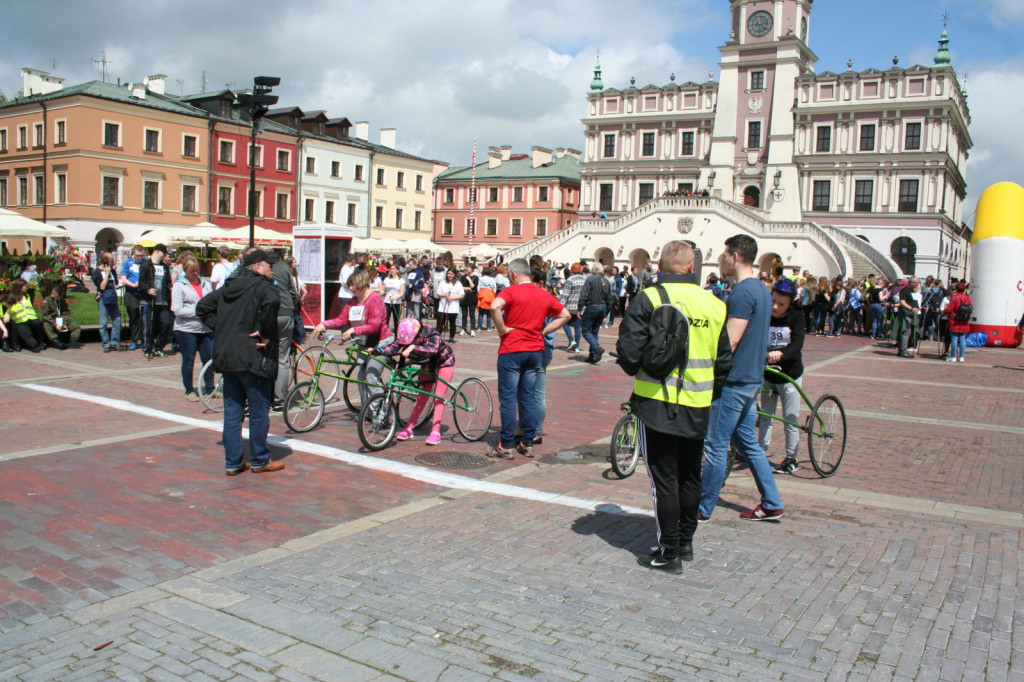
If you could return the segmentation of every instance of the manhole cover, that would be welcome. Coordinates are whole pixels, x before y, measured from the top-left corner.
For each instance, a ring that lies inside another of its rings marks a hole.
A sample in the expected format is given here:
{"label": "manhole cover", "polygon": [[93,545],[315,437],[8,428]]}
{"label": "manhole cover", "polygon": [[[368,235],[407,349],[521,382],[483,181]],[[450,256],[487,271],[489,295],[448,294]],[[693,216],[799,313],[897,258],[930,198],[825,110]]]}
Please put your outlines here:
{"label": "manhole cover", "polygon": [[424,453],[415,457],[415,461],[424,465],[453,470],[463,470],[483,468],[492,464],[491,460],[483,456],[474,455],[462,452],[446,451]]}

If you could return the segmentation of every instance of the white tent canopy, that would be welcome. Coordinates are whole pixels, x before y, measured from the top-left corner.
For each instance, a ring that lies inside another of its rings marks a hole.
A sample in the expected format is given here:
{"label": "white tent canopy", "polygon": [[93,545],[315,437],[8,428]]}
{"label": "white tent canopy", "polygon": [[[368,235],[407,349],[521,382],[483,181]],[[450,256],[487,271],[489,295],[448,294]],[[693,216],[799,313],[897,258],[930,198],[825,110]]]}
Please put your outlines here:
{"label": "white tent canopy", "polygon": [[489,244],[476,244],[463,250],[460,256],[466,258],[491,258],[498,255],[498,249]]}
{"label": "white tent canopy", "polygon": [[0,209],[0,237],[29,237],[68,238],[69,234],[67,230],[31,219],[13,211],[5,209]]}

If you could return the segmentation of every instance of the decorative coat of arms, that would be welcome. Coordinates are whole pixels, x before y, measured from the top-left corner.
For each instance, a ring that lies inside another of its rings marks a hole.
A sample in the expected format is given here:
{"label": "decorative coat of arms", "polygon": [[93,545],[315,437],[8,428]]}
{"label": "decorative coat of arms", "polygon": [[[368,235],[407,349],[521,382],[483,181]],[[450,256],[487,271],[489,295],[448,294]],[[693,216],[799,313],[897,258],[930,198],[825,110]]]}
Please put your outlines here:
{"label": "decorative coat of arms", "polygon": [[760,96],[755,96],[750,98],[748,104],[748,108],[750,113],[755,115],[759,114],[762,110],[763,106],[763,98]]}
{"label": "decorative coat of arms", "polygon": [[692,231],[694,225],[694,221],[692,217],[680,217],[677,222],[677,228],[680,233],[686,234]]}

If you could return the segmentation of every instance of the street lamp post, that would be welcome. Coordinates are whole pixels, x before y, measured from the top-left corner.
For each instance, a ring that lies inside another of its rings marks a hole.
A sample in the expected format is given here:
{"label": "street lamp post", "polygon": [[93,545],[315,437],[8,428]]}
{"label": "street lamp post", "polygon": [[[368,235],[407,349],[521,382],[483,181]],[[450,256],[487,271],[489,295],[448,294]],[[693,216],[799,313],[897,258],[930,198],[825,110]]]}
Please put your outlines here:
{"label": "street lamp post", "polygon": [[272,88],[280,84],[280,77],[259,76],[254,78],[254,88],[251,94],[246,93],[239,95],[238,102],[248,105],[251,126],[250,137],[249,165],[250,169],[250,183],[248,197],[249,235],[249,247],[254,247],[255,216],[256,212],[256,194],[255,190],[256,174],[257,136],[262,118],[269,110],[269,105],[276,104],[279,96],[269,94]]}

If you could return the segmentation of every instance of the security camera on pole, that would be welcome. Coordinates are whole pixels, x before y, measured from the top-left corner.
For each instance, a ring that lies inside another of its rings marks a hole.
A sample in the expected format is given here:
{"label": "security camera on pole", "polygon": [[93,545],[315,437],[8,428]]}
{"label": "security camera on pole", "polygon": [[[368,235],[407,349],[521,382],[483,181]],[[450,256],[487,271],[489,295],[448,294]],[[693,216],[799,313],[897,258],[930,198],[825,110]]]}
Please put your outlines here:
{"label": "security camera on pole", "polygon": [[239,95],[238,99],[241,104],[248,105],[251,125],[251,140],[249,157],[250,181],[248,198],[249,232],[249,247],[254,246],[254,237],[256,206],[256,194],[255,190],[256,176],[257,135],[261,125],[261,119],[269,110],[269,106],[278,103],[278,96],[269,94],[272,89],[280,84],[280,77],[259,76],[254,78],[254,86],[252,94],[244,93]]}

